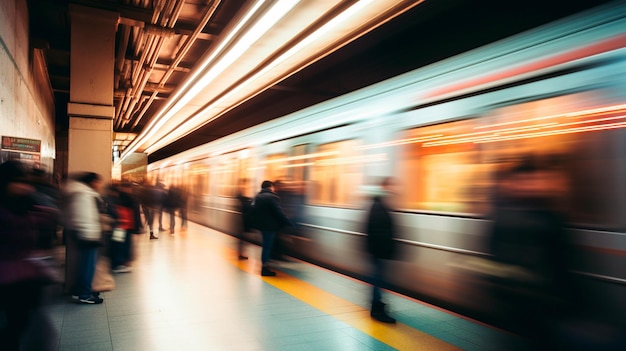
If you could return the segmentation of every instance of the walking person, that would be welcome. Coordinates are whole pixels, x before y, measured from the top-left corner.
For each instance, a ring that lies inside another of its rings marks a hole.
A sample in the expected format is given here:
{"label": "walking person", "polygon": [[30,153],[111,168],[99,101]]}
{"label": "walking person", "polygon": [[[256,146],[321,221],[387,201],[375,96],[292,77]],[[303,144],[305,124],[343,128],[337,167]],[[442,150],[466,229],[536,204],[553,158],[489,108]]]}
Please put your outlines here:
{"label": "walking person", "polygon": [[134,197],[131,183],[122,183],[119,187],[119,193],[117,201],[114,205],[116,215],[115,230],[122,234],[112,238],[111,245],[111,265],[113,273],[125,273],[133,271],[129,263],[132,259],[132,243],[133,235],[142,232],[140,209],[138,201]]}
{"label": "walking person", "polygon": [[162,216],[161,211],[164,197],[166,193],[161,183],[157,181],[157,184],[153,186],[147,183],[142,186],[139,192],[139,198],[145,219],[145,222],[150,234],[149,240],[154,240],[159,238],[154,232],[153,227],[155,218],[158,214],[159,220],[159,226],[162,227]]}
{"label": "walking person", "polygon": [[376,320],[385,323],[394,323],[397,321],[387,313],[385,303],[383,303],[381,289],[386,283],[386,272],[387,260],[394,258],[396,253],[394,239],[396,231],[388,201],[389,196],[393,193],[392,189],[394,184],[392,177],[385,177],[380,185],[380,191],[373,196],[372,203],[366,220],[367,250],[369,254],[372,267],[371,279],[372,287],[371,310],[371,317]]}
{"label": "walking person", "polygon": [[539,349],[571,349],[558,344],[563,341],[557,330],[564,317],[585,311],[587,304],[586,298],[580,292],[573,283],[569,259],[571,244],[566,232],[565,217],[557,204],[563,196],[556,191],[561,173],[558,167],[548,168],[537,158],[526,156],[515,166],[499,175],[498,190],[492,215],[493,219],[490,231],[490,251],[493,260],[499,264],[514,268],[513,272],[521,272],[521,274],[510,274],[505,278],[494,279],[492,283],[494,296],[499,298],[501,305],[499,309],[507,319],[507,328],[528,338]]}
{"label": "walking person", "polygon": [[171,185],[166,194],[163,202],[163,206],[165,210],[169,213],[169,227],[170,235],[175,235],[175,220],[176,212],[178,211],[181,217],[181,230],[185,230],[187,225],[187,218],[186,213],[187,199],[186,194],[182,188],[176,185]]}
{"label": "walking person", "polygon": [[[56,228],[56,212],[37,207],[32,196],[36,189],[26,181],[26,174],[22,164],[16,161],[8,161],[0,165],[0,315],[2,320],[0,324],[0,344],[5,351],[19,351],[23,345],[23,339],[26,331],[34,323],[33,319],[42,301],[45,283],[54,277],[44,275],[45,271],[39,268],[33,256],[33,252],[36,246],[38,237],[38,231],[44,228]],[[51,340],[41,341],[39,349],[43,348]]]}
{"label": "walking person", "polygon": [[92,283],[95,273],[98,254],[98,249],[102,244],[102,230],[100,220],[100,208],[105,206],[98,192],[102,185],[102,178],[98,173],[86,172],[73,179],[69,179],[65,187],[65,227],[67,240],[72,241],[75,248],[78,259],[76,268],[75,283],[72,288],[74,297],[75,295],[78,302],[86,304],[101,304],[104,300],[92,291]]}
{"label": "walking person", "polygon": [[277,233],[280,229],[286,226],[292,226],[291,222],[280,206],[280,201],[279,197],[275,192],[274,184],[269,179],[262,182],[261,191],[255,196],[253,203],[255,222],[255,227],[261,231],[262,237],[262,252],[261,257],[262,265],[261,276],[276,276],[276,272],[272,271],[268,265],[271,255],[272,250]]}

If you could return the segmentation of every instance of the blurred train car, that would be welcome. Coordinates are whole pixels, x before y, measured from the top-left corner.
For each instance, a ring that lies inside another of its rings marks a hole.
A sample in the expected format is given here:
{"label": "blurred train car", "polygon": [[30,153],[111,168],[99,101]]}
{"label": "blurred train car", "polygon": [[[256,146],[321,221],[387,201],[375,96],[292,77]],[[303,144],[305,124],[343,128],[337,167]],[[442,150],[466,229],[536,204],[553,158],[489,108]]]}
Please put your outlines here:
{"label": "blurred train car", "polygon": [[[284,236],[286,249],[293,256],[363,279],[368,271],[362,227],[368,187],[377,176],[395,176],[403,192],[396,197],[396,219],[400,226],[401,259],[392,262],[392,283],[398,291],[472,315],[488,318],[497,307],[485,292],[482,278],[466,268],[471,259],[489,257],[487,245],[496,172],[525,155],[532,155],[554,173],[547,186],[561,201],[576,254],[574,272],[599,309],[622,319],[626,312],[626,14],[622,0],[474,50],[237,133],[149,165],[149,178],[169,184],[182,184],[189,189],[189,219],[232,235],[240,230],[237,191],[253,197],[264,179],[281,180],[283,204],[299,225]],[[250,233],[249,240],[260,243],[260,236]]]}

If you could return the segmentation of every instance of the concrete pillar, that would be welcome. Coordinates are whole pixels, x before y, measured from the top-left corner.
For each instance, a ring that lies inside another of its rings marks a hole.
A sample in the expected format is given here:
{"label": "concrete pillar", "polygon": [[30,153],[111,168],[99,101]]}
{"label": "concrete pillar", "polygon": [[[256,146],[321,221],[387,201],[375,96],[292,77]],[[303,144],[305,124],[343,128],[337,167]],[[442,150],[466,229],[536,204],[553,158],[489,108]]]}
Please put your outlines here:
{"label": "concrete pillar", "polygon": [[70,79],[70,101],[68,105],[69,124],[68,147],[68,172],[91,171],[101,174],[107,183],[111,181],[112,165],[112,132],[115,109],[113,104],[115,48],[115,35],[119,17],[118,13],[70,4],[71,38]]}

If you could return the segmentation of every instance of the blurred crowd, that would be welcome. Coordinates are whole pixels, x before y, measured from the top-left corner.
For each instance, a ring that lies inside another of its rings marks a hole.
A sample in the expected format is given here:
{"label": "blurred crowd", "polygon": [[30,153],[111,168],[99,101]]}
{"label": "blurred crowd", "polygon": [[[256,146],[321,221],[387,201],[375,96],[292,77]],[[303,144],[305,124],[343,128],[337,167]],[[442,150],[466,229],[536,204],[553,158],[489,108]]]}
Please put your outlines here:
{"label": "blurred crowd", "polygon": [[[153,231],[153,221],[158,218],[159,231],[163,233],[163,213],[169,216],[169,234],[175,235],[175,216],[182,218],[181,231],[187,227],[186,207],[187,195],[183,188],[173,185],[167,188],[161,183],[151,185],[126,182],[105,184],[101,175],[93,172],[78,172],[61,181],[53,177],[44,170],[18,161],[10,160],[0,164],[0,344],[3,350],[42,350],[55,349],[53,343],[55,331],[43,312],[43,305],[48,295],[62,293],[75,303],[93,305],[103,303],[102,292],[112,290],[115,286],[114,274],[131,272],[136,253],[133,244],[133,236],[149,231],[151,240],[158,239],[158,232]],[[64,248],[64,257],[59,261],[56,248]],[[38,337],[25,337],[36,333]]]}

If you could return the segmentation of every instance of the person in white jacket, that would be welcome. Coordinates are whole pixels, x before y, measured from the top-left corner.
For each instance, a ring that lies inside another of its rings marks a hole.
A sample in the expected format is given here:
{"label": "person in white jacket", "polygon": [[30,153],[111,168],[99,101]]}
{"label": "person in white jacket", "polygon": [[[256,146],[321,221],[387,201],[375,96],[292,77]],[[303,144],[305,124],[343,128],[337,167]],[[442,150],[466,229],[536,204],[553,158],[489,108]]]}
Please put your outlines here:
{"label": "person in white jacket", "polygon": [[74,295],[80,303],[91,304],[103,303],[103,299],[94,294],[91,287],[95,272],[99,246],[101,246],[101,239],[100,208],[103,204],[99,191],[102,185],[102,178],[98,173],[86,172],[67,182],[65,189],[65,226],[67,239],[76,243],[78,263],[76,270],[75,283],[73,287]]}

